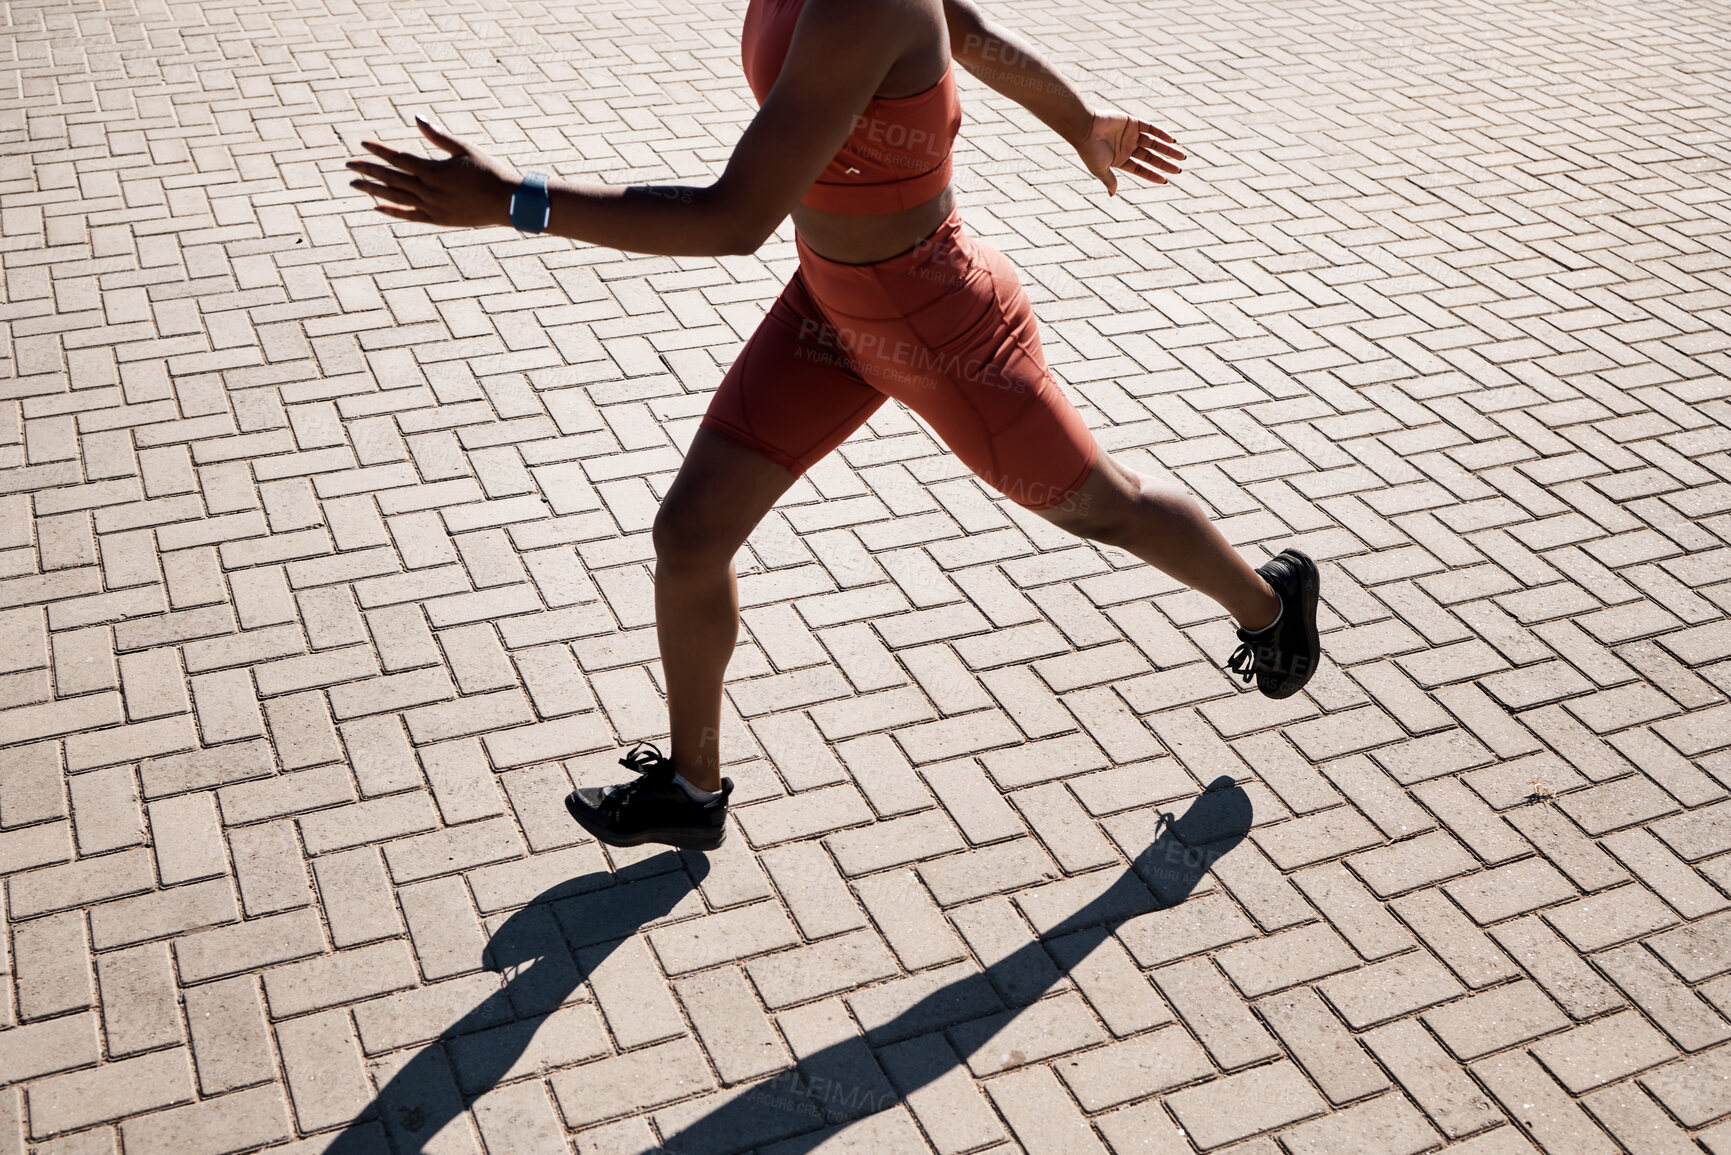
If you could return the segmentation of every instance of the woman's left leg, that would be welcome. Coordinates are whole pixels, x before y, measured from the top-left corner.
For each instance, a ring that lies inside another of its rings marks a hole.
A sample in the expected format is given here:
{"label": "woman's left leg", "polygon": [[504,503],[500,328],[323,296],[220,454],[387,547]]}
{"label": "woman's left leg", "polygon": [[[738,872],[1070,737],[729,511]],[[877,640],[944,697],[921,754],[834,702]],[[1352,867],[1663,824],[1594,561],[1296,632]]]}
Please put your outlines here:
{"label": "woman's left leg", "polygon": [[1099,452],[1094,438],[1047,368],[1031,305],[1009,260],[989,245],[966,235],[954,215],[929,243],[900,258],[865,269],[840,265],[804,254],[812,286],[861,376],[920,413],[959,457],[993,488],[1075,534],[1119,546],[1220,603],[1238,620],[1242,645],[1228,664],[1269,697],[1287,697],[1305,684],[1320,657],[1315,626],[1318,574],[1310,559],[1290,550],[1254,569],[1222,536],[1193,497],[1152,484]]}

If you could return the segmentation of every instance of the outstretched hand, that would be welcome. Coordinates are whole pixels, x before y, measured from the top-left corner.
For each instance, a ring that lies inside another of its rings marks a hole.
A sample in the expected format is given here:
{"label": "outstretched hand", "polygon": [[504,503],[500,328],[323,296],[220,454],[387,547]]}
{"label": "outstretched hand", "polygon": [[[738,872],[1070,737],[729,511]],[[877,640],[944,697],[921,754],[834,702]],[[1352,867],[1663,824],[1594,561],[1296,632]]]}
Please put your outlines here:
{"label": "outstretched hand", "polygon": [[1167,183],[1167,175],[1182,171],[1176,162],[1186,159],[1186,154],[1178,149],[1174,138],[1158,127],[1115,110],[1107,110],[1095,114],[1089,137],[1076,149],[1088,170],[1101,181],[1113,196],[1117,191],[1116,168],[1157,184]]}
{"label": "outstretched hand", "polygon": [[368,179],[352,180],[350,186],[375,197],[377,211],[399,219],[442,226],[473,227],[510,224],[509,201],[521,178],[510,166],[451,136],[421,116],[415,122],[427,140],[450,156],[433,160],[372,141],[362,142],[365,149],[386,163],[381,164],[363,160],[351,160],[346,167]]}

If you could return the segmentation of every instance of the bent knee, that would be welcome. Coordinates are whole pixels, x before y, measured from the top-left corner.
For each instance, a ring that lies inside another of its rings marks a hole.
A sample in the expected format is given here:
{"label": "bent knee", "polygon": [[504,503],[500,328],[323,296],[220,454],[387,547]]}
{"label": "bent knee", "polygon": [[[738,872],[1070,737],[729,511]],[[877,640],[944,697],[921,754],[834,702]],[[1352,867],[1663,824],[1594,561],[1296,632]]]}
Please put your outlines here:
{"label": "bent knee", "polygon": [[700,510],[671,502],[665,502],[658,511],[652,526],[652,542],[658,564],[682,568],[700,568],[729,563],[740,544],[726,539],[711,519],[704,516]]}

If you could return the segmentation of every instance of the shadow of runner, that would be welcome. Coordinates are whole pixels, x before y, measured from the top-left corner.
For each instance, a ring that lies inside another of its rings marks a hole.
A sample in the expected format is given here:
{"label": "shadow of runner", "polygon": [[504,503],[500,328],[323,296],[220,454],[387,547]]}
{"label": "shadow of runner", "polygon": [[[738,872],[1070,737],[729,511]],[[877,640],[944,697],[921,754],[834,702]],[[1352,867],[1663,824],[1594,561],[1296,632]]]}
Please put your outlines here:
{"label": "shadow of runner", "polygon": [[[819,1144],[847,1125],[902,1102],[908,1094],[937,1080],[986,1046],[1023,1007],[1033,1002],[1132,916],[1185,901],[1214,863],[1241,842],[1254,820],[1249,796],[1229,776],[1220,776],[1179,816],[1161,813],[1155,840],[1133,861],[1132,868],[1077,911],[1046,930],[1045,934],[980,971],[933,991],[888,1022],[809,1055],[789,1071],[735,1092],[732,1099],[686,1122],[658,1149],[671,1155],[729,1155],[775,1141],[774,1155],[796,1155]],[[927,1035],[931,1045],[902,1044],[893,1090],[871,1047]],[[1061,949],[1054,951],[1046,944],[1068,935]],[[933,1034],[950,1028],[950,1044]],[[665,1113],[675,1117],[682,1113],[676,1106]]]}
{"label": "shadow of runner", "polygon": [[[694,892],[709,870],[701,855],[679,855],[684,868],[617,885],[613,873],[586,874],[549,888],[509,917],[492,935],[483,954],[484,967],[507,976],[504,985],[409,1059],[325,1151],[327,1155],[417,1154],[478,1098],[497,1085],[527,1051],[537,1032],[586,978],[570,959],[574,947],[590,947],[583,957],[591,969],[646,924],[664,916]],[[630,900],[595,904],[605,894]],[[572,925],[580,908],[586,917],[581,925]]]}

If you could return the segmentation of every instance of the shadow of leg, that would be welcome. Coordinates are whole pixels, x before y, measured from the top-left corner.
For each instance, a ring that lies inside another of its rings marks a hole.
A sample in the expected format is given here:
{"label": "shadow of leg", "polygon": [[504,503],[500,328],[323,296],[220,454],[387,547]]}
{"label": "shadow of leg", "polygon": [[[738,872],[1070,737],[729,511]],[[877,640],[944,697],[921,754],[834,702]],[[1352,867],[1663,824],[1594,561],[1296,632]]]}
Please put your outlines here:
{"label": "shadow of leg", "polygon": [[[1038,998],[1056,977],[1079,963],[1129,916],[1159,906],[1174,907],[1194,892],[1213,864],[1239,844],[1251,828],[1254,813],[1247,792],[1223,775],[1181,809],[1159,815],[1158,836],[1123,875],[1076,912],[1056,922],[1045,935],[993,963],[984,973],[973,971],[922,998],[888,1022],[801,1059],[795,1069],[759,1083],[723,1092],[722,1103],[680,1105],[660,1113],[667,1155],[729,1155],[886,1109],[969,1060],[1020,1013],[1004,1009],[1003,998],[1018,1006]],[[919,1040],[896,1048],[895,1090],[891,1092],[871,1048],[900,1040]],[[790,1155],[825,1138],[828,1132],[776,1146],[777,1155]],[[1071,935],[1061,952],[1049,952],[1045,939]],[[1037,989],[1030,989],[1027,976],[1051,976]],[[933,1033],[946,1030],[949,1043]]]}
{"label": "shadow of leg", "polygon": [[400,1066],[374,1099],[327,1148],[327,1155],[412,1155],[423,1151],[449,1123],[508,1075],[529,1051],[539,1029],[554,1017],[584,979],[571,957],[573,947],[591,947],[584,957],[592,966],[645,924],[664,917],[692,893],[707,871],[707,862],[696,855],[683,858],[687,869],[619,885],[611,874],[586,875],[547,889],[499,926],[484,949],[483,966],[503,976],[503,985]]}

